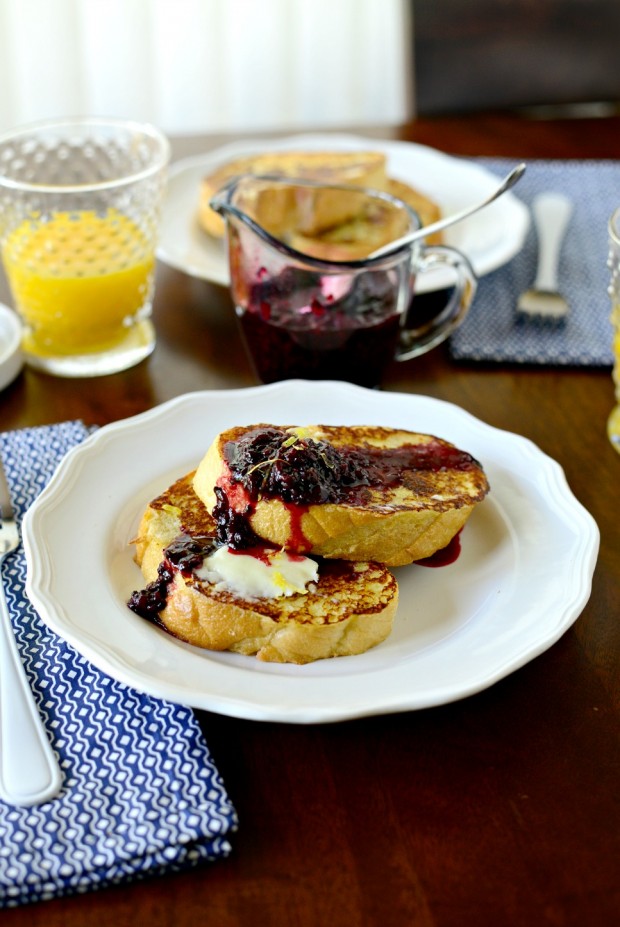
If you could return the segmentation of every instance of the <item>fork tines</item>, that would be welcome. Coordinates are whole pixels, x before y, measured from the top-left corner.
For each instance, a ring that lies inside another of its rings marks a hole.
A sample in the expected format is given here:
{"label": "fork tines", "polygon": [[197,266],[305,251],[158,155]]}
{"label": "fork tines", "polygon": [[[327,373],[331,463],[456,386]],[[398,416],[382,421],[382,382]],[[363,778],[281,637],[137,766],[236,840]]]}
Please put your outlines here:
{"label": "fork tines", "polygon": [[570,310],[565,298],[558,291],[548,291],[532,288],[522,293],[517,303],[516,314],[518,319],[532,321],[552,325],[560,325],[564,323]]}

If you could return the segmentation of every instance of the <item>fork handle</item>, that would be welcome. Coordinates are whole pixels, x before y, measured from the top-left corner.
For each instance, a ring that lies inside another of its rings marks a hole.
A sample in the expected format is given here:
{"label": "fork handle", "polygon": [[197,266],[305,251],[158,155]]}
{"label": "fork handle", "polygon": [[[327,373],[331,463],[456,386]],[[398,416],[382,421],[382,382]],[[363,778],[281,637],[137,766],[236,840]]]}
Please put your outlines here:
{"label": "fork handle", "polygon": [[23,667],[14,636],[4,594],[0,587],[0,798],[9,804],[19,806],[30,806],[47,801],[59,792],[62,782],[62,774],[46,733]]}
{"label": "fork handle", "polygon": [[560,252],[565,233],[573,210],[572,202],[563,194],[550,192],[541,194],[535,198],[532,208],[538,235],[539,249],[539,258],[536,279],[534,285],[536,289],[552,292],[558,290],[558,273]]}

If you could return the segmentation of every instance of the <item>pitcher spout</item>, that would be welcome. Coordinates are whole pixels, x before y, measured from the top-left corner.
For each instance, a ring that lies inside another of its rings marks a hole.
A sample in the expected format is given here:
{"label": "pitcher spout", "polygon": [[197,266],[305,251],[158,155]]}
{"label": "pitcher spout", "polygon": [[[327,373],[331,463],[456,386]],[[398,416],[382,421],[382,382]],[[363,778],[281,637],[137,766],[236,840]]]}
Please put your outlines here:
{"label": "pitcher spout", "polygon": [[377,247],[420,227],[420,218],[407,204],[389,194],[357,187],[325,184],[318,181],[270,175],[241,175],[227,183],[210,201],[211,207],[226,223],[230,232],[230,223],[242,223],[271,247],[280,251],[284,249],[313,261],[354,265],[369,260],[369,256]]}

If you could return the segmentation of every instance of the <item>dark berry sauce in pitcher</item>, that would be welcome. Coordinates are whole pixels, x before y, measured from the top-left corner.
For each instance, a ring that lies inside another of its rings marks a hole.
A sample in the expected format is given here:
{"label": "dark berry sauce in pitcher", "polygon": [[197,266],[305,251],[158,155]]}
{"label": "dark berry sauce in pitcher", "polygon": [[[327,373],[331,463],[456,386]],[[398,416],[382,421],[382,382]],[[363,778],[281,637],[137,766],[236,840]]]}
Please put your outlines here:
{"label": "dark berry sauce in pitcher", "polygon": [[291,378],[343,380],[372,387],[377,385],[385,368],[393,358],[400,325],[397,297],[398,288],[388,271],[359,276],[348,291],[338,299],[322,294],[317,296],[316,275],[288,267],[276,277],[264,279],[260,273],[250,288],[247,306],[237,310],[246,345],[261,380],[266,383]]}

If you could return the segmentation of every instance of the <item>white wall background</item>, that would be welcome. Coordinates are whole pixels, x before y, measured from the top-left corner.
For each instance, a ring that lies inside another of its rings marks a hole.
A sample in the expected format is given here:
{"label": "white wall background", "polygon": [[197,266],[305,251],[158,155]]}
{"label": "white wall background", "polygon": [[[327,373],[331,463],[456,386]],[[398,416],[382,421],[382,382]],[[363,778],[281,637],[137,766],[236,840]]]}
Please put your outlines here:
{"label": "white wall background", "polygon": [[126,117],[154,122],[169,134],[325,127],[347,128],[365,124],[387,125],[404,121],[412,114],[413,79],[410,60],[411,40],[408,0],[0,0],[0,131],[37,119],[86,114]]}

